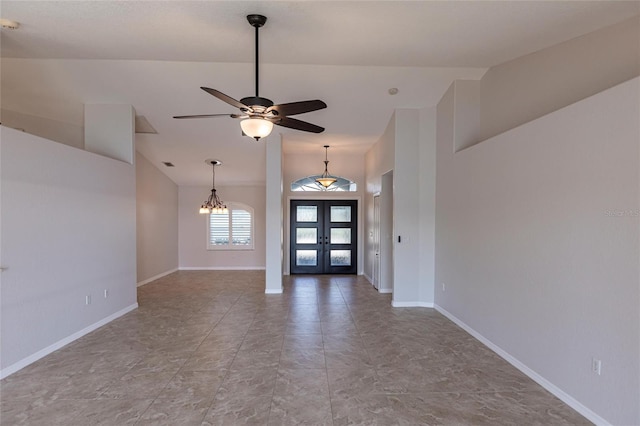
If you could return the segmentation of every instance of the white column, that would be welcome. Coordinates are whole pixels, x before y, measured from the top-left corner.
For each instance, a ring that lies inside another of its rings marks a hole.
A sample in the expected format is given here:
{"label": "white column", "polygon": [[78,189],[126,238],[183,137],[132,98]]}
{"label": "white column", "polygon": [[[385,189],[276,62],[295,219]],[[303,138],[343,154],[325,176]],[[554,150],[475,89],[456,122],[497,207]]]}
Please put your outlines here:
{"label": "white column", "polygon": [[85,150],[111,158],[134,164],[135,154],[135,110],[131,105],[121,104],[117,105],[101,104],[85,104],[84,109],[84,142]]}
{"label": "white column", "polygon": [[265,276],[266,284],[265,293],[272,294],[282,293],[283,255],[283,178],[282,167],[283,163],[282,142],[281,138],[274,135],[271,139],[267,138],[266,147],[266,258],[266,272]]}

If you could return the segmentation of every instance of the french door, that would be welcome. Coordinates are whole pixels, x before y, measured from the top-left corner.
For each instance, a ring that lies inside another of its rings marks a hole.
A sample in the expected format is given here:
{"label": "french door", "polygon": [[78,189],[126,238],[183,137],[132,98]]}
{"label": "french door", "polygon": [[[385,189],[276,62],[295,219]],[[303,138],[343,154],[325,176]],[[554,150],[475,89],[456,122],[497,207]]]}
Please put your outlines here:
{"label": "french door", "polygon": [[292,200],[290,208],[291,231],[290,256],[290,273],[295,274],[355,274],[357,270],[357,200]]}

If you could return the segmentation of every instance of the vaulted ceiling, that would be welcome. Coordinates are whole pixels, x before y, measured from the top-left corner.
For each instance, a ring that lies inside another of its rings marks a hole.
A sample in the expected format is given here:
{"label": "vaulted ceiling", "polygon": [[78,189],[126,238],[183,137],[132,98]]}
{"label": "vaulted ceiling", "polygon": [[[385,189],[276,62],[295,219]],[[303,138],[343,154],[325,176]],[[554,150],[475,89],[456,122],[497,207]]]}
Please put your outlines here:
{"label": "vaulted ceiling", "polygon": [[[395,108],[421,108],[435,105],[453,79],[479,79],[487,68],[624,20],[640,12],[640,2],[589,1],[162,1],[2,1],[1,16],[21,23],[19,30],[2,30],[0,48],[2,59],[2,109],[82,126],[84,103],[124,103],[133,105],[138,115],[145,116],[158,134],[137,134],[137,149],[161,169],[163,160],[176,164],[176,168],[162,170],[179,185],[208,184],[210,171],[204,163],[205,158],[221,158],[227,167],[220,183],[252,183],[264,181],[265,144],[241,136],[238,121],[228,118],[174,120],[173,115],[220,113],[232,113],[236,110],[199,89],[200,85],[215,88],[237,99],[254,95],[254,29],[246,22],[246,14],[261,13],[269,19],[260,32],[260,95],[279,103],[322,98],[329,108],[295,117],[326,127],[324,134],[310,134],[277,127],[269,138],[283,137],[285,152],[317,151],[319,159],[323,154],[322,144],[332,145],[332,154],[364,152],[379,138]],[[398,94],[389,95],[389,88],[398,88]]]}

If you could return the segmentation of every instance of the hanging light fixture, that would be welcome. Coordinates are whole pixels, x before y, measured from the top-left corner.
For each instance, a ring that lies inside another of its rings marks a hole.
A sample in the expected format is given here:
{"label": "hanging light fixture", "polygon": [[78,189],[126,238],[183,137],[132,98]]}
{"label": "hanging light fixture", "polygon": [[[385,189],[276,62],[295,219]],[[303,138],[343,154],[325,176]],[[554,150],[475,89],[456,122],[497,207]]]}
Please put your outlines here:
{"label": "hanging light fixture", "polygon": [[327,151],[329,147],[328,145],[324,145],[325,151],[325,162],[324,160],[325,167],[324,171],[321,177],[316,178],[316,182],[322,186],[325,190],[327,188],[337,181],[337,179],[328,173],[328,164],[329,162],[327,158]]}
{"label": "hanging light fixture", "polygon": [[222,161],[208,159],[204,161],[207,164],[211,164],[213,173],[212,186],[211,193],[207,200],[202,204],[199,210],[199,214],[224,214],[228,213],[228,209],[226,205],[221,201],[217,194],[215,186],[215,167],[221,165]]}

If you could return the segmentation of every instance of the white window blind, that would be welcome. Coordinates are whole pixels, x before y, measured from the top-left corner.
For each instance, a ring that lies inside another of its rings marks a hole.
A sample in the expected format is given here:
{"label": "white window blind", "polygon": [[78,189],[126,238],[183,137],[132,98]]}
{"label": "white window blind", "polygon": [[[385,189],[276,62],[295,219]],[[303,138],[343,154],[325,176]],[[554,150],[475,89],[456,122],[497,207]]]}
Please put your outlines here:
{"label": "white window blind", "polygon": [[229,212],[221,214],[209,214],[207,248],[212,250],[237,249],[253,249],[253,209],[247,206],[234,205],[228,202]]}
{"label": "white window blind", "polygon": [[230,230],[229,227],[229,213],[224,214],[209,214],[210,222],[209,243],[211,246],[220,245],[228,245],[229,243]]}
{"label": "white window blind", "polygon": [[251,245],[252,235],[252,218],[250,213],[245,210],[233,210],[232,213],[231,223],[232,245]]}

